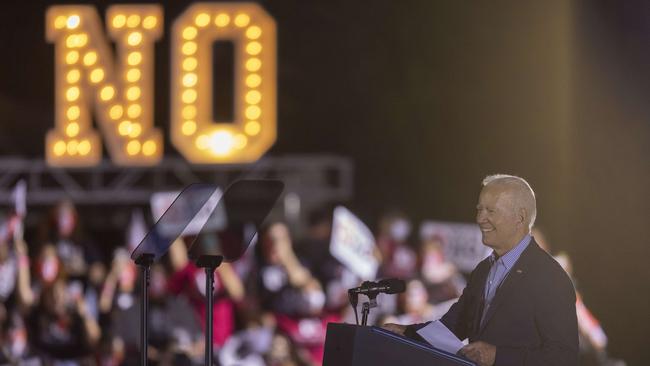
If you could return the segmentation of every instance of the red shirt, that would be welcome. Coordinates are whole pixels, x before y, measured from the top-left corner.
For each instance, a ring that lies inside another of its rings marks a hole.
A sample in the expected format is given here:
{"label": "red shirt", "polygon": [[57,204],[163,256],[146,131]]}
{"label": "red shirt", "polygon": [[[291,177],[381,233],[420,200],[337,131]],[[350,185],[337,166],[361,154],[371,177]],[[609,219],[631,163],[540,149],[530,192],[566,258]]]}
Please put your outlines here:
{"label": "red shirt", "polygon": [[[205,333],[207,316],[206,309],[206,298],[204,292],[205,273],[203,269],[196,267],[191,261],[184,268],[172,274],[168,280],[168,288],[171,294],[181,294],[186,296],[199,319],[203,330]],[[234,330],[234,302],[228,297],[224,288],[223,288],[219,274],[215,272],[215,286],[213,308],[213,344],[222,346]]]}

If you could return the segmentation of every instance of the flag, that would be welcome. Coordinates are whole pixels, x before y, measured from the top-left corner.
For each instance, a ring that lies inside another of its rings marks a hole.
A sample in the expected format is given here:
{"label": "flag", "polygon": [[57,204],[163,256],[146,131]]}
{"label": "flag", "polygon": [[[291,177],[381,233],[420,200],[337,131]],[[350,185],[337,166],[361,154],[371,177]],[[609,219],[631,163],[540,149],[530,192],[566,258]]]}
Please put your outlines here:
{"label": "flag", "polygon": [[25,217],[26,213],[26,202],[27,186],[25,181],[22,179],[18,181],[11,194],[11,197],[14,203],[15,210],[16,214],[21,217]]}

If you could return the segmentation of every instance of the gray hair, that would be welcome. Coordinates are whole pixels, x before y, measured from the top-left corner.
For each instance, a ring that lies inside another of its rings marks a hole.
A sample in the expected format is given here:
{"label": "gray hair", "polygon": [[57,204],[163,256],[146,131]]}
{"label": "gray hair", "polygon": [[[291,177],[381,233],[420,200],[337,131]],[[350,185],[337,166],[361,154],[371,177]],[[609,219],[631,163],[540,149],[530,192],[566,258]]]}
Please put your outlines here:
{"label": "gray hair", "polygon": [[489,175],[484,178],[482,182],[482,186],[486,186],[492,184],[501,184],[514,188],[518,204],[522,206],[526,211],[528,215],[527,219],[529,228],[531,231],[536,219],[536,200],[534,191],[526,180],[518,176],[503,174],[496,174],[492,175]]}

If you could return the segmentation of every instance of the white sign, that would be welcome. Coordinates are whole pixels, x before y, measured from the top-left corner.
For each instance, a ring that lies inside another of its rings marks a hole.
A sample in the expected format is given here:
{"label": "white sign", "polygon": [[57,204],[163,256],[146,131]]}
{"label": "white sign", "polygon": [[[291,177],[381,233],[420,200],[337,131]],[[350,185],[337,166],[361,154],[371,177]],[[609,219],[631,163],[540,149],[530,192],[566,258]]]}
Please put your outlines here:
{"label": "white sign", "polygon": [[374,236],[367,226],[351,212],[342,206],[337,206],[334,211],[330,249],[331,254],[349,269],[364,280],[374,280],[379,264],[374,254],[375,246]]}
{"label": "white sign", "polygon": [[443,245],[446,260],[454,264],[462,272],[468,273],[472,271],[480,261],[484,259],[491,253],[491,249],[483,244],[480,230],[477,224],[444,222],[438,221],[424,221],[420,227],[420,238],[436,236],[439,237]]}
{"label": "white sign", "polygon": [[26,213],[26,204],[27,186],[25,180],[21,179],[17,183],[13,191],[12,190],[11,196],[14,202],[15,210],[16,214],[21,217],[25,217]]}

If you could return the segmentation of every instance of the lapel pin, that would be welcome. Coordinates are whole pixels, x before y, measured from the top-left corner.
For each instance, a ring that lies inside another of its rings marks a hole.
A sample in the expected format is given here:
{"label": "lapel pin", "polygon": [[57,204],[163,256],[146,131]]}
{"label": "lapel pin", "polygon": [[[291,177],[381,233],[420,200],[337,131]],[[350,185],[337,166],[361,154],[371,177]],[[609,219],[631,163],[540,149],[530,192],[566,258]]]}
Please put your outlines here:
{"label": "lapel pin", "polygon": [[518,269],[517,268],[516,273],[521,274],[524,272],[520,269]]}

